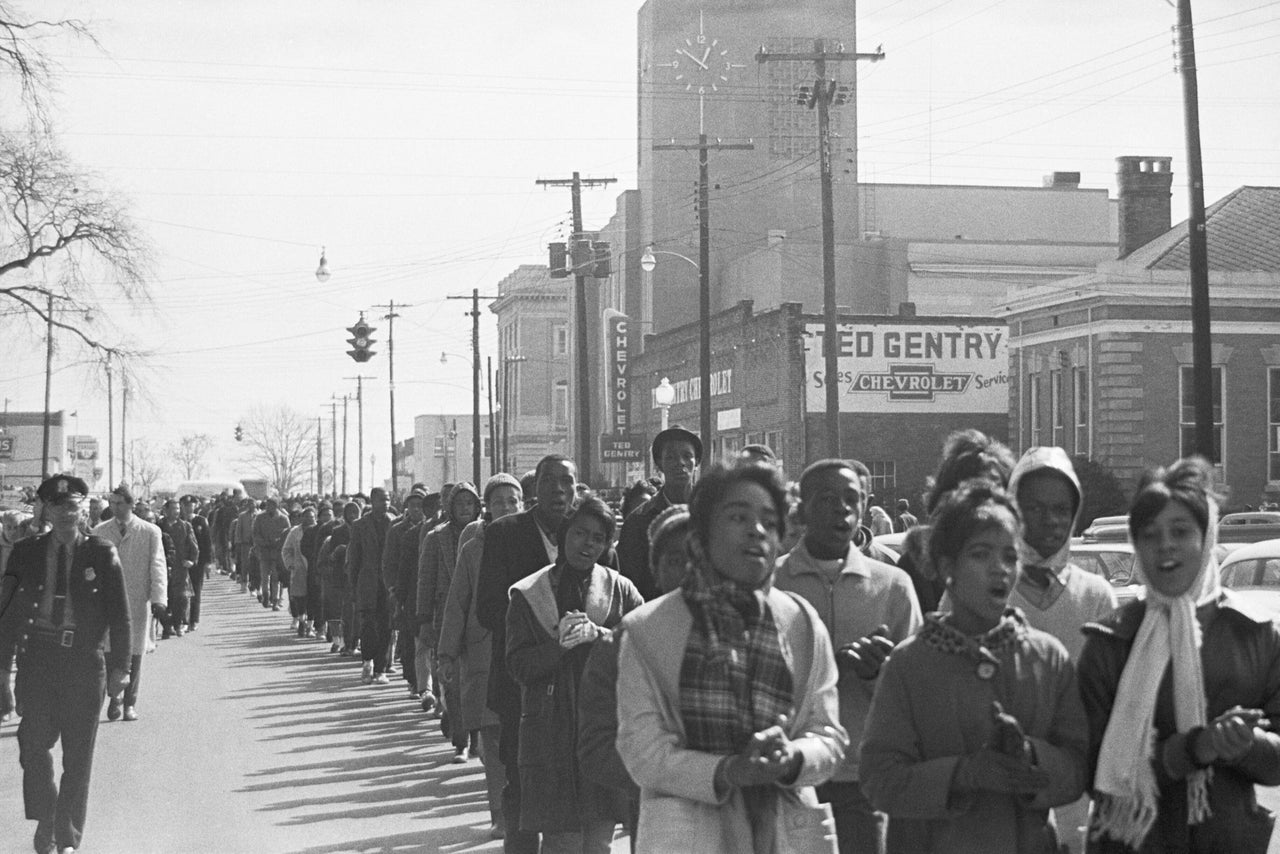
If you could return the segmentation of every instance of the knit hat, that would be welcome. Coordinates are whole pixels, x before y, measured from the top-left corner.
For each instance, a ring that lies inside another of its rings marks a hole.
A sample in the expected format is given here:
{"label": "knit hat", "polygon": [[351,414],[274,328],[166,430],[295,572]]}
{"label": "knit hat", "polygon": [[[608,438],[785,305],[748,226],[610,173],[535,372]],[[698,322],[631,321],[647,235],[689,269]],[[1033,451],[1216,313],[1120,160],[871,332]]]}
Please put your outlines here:
{"label": "knit hat", "polygon": [[512,487],[521,495],[523,491],[520,482],[511,474],[503,472],[494,475],[486,481],[484,488],[483,495],[484,503],[488,503],[491,493],[494,489],[500,486],[508,486]]}

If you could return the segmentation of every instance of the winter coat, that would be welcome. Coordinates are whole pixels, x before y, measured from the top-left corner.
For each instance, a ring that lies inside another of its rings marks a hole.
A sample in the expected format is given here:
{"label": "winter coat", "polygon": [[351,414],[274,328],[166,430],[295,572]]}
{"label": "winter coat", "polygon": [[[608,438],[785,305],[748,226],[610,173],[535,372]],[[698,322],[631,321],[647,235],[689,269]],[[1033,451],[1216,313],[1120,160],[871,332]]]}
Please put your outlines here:
{"label": "winter coat", "polygon": [[381,562],[387,536],[394,519],[390,514],[371,512],[354,522],[351,527],[351,539],[346,558],[347,574],[352,583],[357,610],[364,611],[376,610],[384,600],[381,576]]}
{"label": "winter coat", "polygon": [[[507,618],[506,661],[508,672],[520,687],[521,705],[518,758],[521,786],[520,829],[547,832],[581,830],[585,818],[599,815],[599,793],[578,774],[576,741],[578,684],[592,645],[586,643],[566,651],[558,641],[558,623],[567,606],[556,596],[556,584],[564,568],[553,564],[513,584]],[[583,609],[593,624],[611,630],[627,613],[644,603],[634,585],[615,571],[600,565],[593,567]]]}
{"label": "winter coat", "polygon": [[649,526],[656,517],[672,505],[663,492],[659,492],[634,509],[625,519],[619,536],[617,549],[620,571],[634,583],[646,601],[657,598],[661,593],[651,569],[648,533]]}
{"label": "winter coat", "polygon": [[161,531],[156,525],[131,515],[125,526],[125,533],[121,535],[118,522],[113,518],[99,524],[93,530],[93,534],[106,540],[116,547],[123,570],[131,618],[131,647],[134,655],[144,655],[150,638],[151,604],[168,607],[168,572]]}
{"label": "winter coat", "polygon": [[429,532],[422,543],[419,559],[417,586],[414,597],[417,618],[420,624],[429,627],[430,646],[437,643],[444,605],[456,563],[459,527],[447,521]]}
{"label": "winter coat", "polygon": [[[97,536],[82,537],[76,546],[68,580],[68,592],[75,621],[75,632],[71,649],[77,653],[98,653],[110,637],[110,649],[106,656],[109,668],[115,671],[128,670],[131,656],[131,622],[123,572],[112,544]],[[0,663],[8,664],[15,649],[21,651],[32,628],[32,613],[38,608],[46,580],[46,562],[52,534],[44,534],[15,543],[0,584]],[[0,678],[8,678],[7,667]]]}
{"label": "winter coat", "polygon": [[308,595],[309,583],[308,563],[302,549],[302,538],[305,531],[300,524],[291,528],[286,535],[281,551],[283,567],[289,578],[291,598],[301,598]]}
{"label": "winter coat", "polygon": [[468,730],[499,724],[497,717],[487,706],[487,689],[491,667],[492,633],[479,624],[476,613],[476,592],[484,543],[484,528],[479,528],[460,548],[440,627],[438,654],[442,658],[455,659],[458,663],[463,720]]}
{"label": "winter coat", "polygon": [[262,564],[279,563],[281,556],[281,548],[290,526],[288,515],[282,510],[278,510],[274,513],[264,511],[255,517],[252,524],[252,540],[255,553]]}
{"label": "winter coat", "polygon": [[418,573],[419,537],[422,520],[413,523],[406,515],[391,526],[383,552],[382,571],[383,585],[396,596],[397,614],[393,615],[398,629],[417,633],[418,624],[415,612]]}
{"label": "winter coat", "polygon": [[[939,649],[925,640],[926,628],[895,648],[882,670],[864,730],[859,771],[862,789],[875,808],[889,814],[888,854],[1057,854],[1049,823],[1049,808],[1073,802],[1083,793],[1087,728],[1076,685],[1075,671],[1063,645],[1049,634],[1024,625],[1016,641],[992,653],[999,663],[988,679],[978,664],[961,650]],[[1051,783],[1028,803],[1013,795],[985,792],[957,796],[951,792],[951,781],[962,758],[983,748],[992,734],[992,701],[1019,720],[1033,746],[1039,767],[1046,771]]]}
{"label": "winter coat", "polygon": [[[1231,852],[1235,854],[1262,854],[1267,851],[1274,817],[1256,801],[1255,785],[1280,785],[1280,734],[1256,731],[1253,746],[1245,756],[1233,763],[1214,762],[1208,794],[1212,816],[1200,825],[1186,825],[1186,777],[1190,766],[1168,767],[1161,758],[1154,763],[1160,793],[1157,818],[1140,851],[1144,854]],[[1215,601],[1201,606],[1196,613],[1203,632],[1201,652],[1206,700],[1206,720],[1212,720],[1232,706],[1263,710],[1272,722],[1280,718],[1280,630],[1269,611],[1227,590]],[[1102,620],[1085,626],[1086,641],[1079,663],[1080,693],[1089,723],[1088,780],[1093,781],[1099,751],[1123,670],[1148,604],[1141,600],[1130,602]],[[1185,757],[1185,734],[1176,733],[1170,671],[1166,671],[1158,693],[1155,714],[1156,756]],[[1090,854],[1121,854],[1132,850],[1110,839],[1088,842]]]}
{"label": "winter coat", "polygon": [[[716,768],[724,756],[686,748],[679,696],[680,672],[694,618],[678,589],[642,606],[624,619],[618,667],[618,750],[629,773],[642,790],[638,833],[638,854],[750,854],[753,850],[752,818],[740,789],[733,789],[724,797],[717,794],[714,783]],[[817,806],[813,787],[827,781],[842,761],[848,737],[838,720],[837,673],[829,637],[813,608],[798,597],[775,589],[766,594],[794,683],[795,713],[787,725],[788,735],[804,755],[798,779],[780,788],[788,791],[807,807]]]}

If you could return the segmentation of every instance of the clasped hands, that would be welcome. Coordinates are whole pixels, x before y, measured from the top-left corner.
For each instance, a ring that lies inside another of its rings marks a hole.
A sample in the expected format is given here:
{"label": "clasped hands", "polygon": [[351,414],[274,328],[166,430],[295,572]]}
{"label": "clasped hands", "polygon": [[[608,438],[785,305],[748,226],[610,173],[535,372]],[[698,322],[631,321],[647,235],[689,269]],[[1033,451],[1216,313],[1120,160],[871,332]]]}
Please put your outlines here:
{"label": "clasped hands", "polygon": [[603,630],[598,625],[594,624],[583,611],[567,611],[560,619],[557,629],[557,636],[560,646],[566,649],[571,649],[585,643],[591,642],[597,639]]}
{"label": "clasped hands", "polygon": [[786,733],[786,715],[780,715],[778,723],[754,734],[748,744],[740,753],[726,756],[717,768],[717,776],[730,786],[736,787],[761,786],[789,782],[795,779],[799,772],[803,761],[803,754]]}
{"label": "clasped hands", "polygon": [[983,791],[1026,796],[1033,796],[1049,785],[1048,773],[1036,766],[1034,752],[1018,720],[1012,715],[1004,711],[998,701],[993,701],[991,709],[993,728],[986,744],[979,750],[961,757],[953,779],[953,789],[960,792],[972,792]]}
{"label": "clasped hands", "polygon": [[1232,762],[1242,758],[1252,746],[1255,736],[1255,729],[1267,729],[1271,724],[1261,709],[1251,709],[1235,706],[1219,715],[1200,730],[1193,730],[1188,735],[1189,743],[1187,748],[1189,755],[1193,754],[1197,764],[1207,766],[1217,761]]}

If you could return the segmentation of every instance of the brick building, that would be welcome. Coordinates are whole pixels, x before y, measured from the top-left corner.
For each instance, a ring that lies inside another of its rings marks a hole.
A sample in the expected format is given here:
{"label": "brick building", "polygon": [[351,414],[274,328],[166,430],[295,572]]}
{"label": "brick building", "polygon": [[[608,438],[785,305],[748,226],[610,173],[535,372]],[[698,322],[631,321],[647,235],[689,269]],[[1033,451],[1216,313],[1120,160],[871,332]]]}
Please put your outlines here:
{"label": "brick building", "polygon": [[[1188,240],[1186,224],[1169,229],[1169,158],[1120,158],[1118,174],[1123,200],[1131,190],[1137,202],[1121,211],[1121,257],[1098,265],[1096,272],[1030,291],[1002,307],[1011,333],[1010,435],[1018,449],[1040,444],[1056,444],[1108,466],[1129,490],[1145,467],[1168,463],[1191,450],[1194,432]],[[1214,383],[1215,443],[1231,506],[1253,505],[1280,492],[1280,187],[1242,187],[1207,208],[1207,225]]]}
{"label": "brick building", "polygon": [[[927,476],[935,470],[943,441],[951,431],[974,426],[1004,441],[1007,431],[1008,350],[1005,323],[987,318],[840,315],[840,369],[843,386],[840,425],[843,456],[861,459],[872,471],[872,490],[888,502],[906,496],[917,506]],[[787,477],[796,478],[807,463],[825,456],[821,340],[822,318],[793,302],[757,314],[749,300],[712,316],[712,403],[714,436],[704,438],[708,463],[732,457],[747,443],[766,443],[780,456]],[[661,416],[652,393],[665,376],[677,391],[668,419],[696,430],[701,391],[698,375],[698,323],[692,323],[647,338],[643,354],[632,359],[633,415],[637,432],[651,438],[659,428]]]}

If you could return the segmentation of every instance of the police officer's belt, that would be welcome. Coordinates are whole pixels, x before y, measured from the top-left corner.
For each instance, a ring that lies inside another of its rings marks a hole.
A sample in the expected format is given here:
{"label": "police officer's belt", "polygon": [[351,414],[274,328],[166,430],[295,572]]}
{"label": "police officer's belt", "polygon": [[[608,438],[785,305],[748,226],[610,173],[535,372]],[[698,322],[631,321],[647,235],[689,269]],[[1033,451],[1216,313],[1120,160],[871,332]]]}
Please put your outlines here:
{"label": "police officer's belt", "polygon": [[70,649],[73,645],[75,636],[75,629],[45,629],[37,627],[33,627],[28,635],[29,639],[33,639],[45,643]]}

